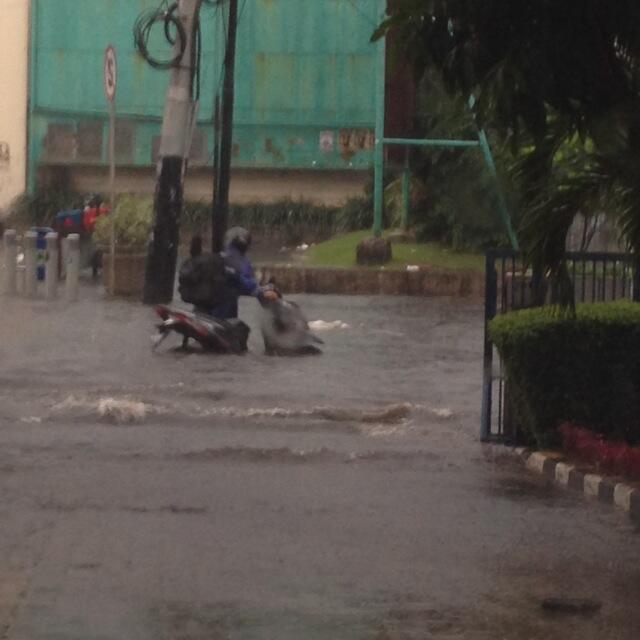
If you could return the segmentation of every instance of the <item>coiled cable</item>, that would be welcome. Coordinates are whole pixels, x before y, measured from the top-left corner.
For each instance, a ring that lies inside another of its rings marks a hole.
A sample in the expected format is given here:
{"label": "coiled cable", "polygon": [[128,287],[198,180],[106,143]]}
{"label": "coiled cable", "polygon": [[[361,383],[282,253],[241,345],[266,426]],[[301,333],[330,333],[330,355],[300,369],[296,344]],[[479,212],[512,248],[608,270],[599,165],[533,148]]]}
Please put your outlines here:
{"label": "coiled cable", "polygon": [[[133,31],[135,48],[138,52],[148,63],[152,67],[156,69],[170,69],[180,65],[185,54],[187,43],[187,35],[183,24],[177,15],[178,3],[174,2],[170,6],[166,0],[159,8],[146,11],[139,16],[134,25]],[[172,47],[178,44],[178,51],[170,59],[162,59],[154,57],[149,50],[149,42],[152,31],[157,25],[162,25],[165,38]]]}

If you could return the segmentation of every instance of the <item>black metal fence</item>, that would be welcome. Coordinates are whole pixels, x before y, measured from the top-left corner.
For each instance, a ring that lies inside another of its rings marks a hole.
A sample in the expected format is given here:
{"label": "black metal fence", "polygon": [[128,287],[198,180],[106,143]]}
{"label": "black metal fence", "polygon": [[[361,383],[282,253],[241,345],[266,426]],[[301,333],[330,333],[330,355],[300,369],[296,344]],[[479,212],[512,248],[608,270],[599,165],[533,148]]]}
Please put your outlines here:
{"label": "black metal fence", "polygon": [[[485,328],[481,439],[485,441],[495,441],[514,444],[518,442],[518,428],[510,410],[508,390],[505,379],[502,361],[488,335],[488,323],[498,315],[510,311],[549,303],[551,294],[543,278],[533,272],[521,253],[510,250],[491,250],[486,253],[485,294]],[[635,269],[635,255],[620,253],[568,253],[566,257],[569,275],[573,283],[575,303],[607,302],[619,299],[640,300],[640,269]]]}

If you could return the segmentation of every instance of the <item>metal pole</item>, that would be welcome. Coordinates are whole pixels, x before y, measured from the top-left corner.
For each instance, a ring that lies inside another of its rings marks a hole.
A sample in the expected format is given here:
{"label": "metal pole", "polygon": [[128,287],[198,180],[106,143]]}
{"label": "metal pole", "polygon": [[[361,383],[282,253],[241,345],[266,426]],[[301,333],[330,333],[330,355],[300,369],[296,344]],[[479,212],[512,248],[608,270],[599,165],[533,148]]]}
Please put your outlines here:
{"label": "metal pole", "polygon": [[58,234],[54,232],[46,233],[46,248],[45,285],[45,296],[48,301],[55,299],[57,295],[59,261],[58,260]]}
{"label": "metal pole", "polygon": [[17,294],[17,235],[15,230],[5,230],[3,237],[4,244],[5,278],[5,293],[12,295]]}
{"label": "metal pole", "polygon": [[502,189],[500,183],[495,163],[485,131],[480,129],[478,133],[481,150],[490,173],[495,180],[497,192],[497,205],[511,243],[512,248],[517,251],[519,248],[517,237],[513,228],[506,200]]}
{"label": "metal pole", "polygon": [[488,330],[489,324],[496,315],[497,311],[497,275],[495,267],[495,254],[490,251],[486,253],[485,274],[485,315],[484,338],[483,383],[482,397],[481,428],[480,438],[483,443],[491,440],[492,430],[493,370],[493,344],[489,337]]}
{"label": "metal pole", "polygon": [[216,241],[216,213],[219,209],[219,182],[220,156],[220,97],[216,94],[214,104],[214,124],[213,153],[213,192],[211,226],[211,235],[212,249],[215,253]]}
{"label": "metal pole", "polygon": [[[194,57],[193,50],[195,42],[194,33],[202,0],[179,0],[178,15],[184,26],[187,39],[185,50],[180,64],[173,68],[164,111],[154,204],[154,223],[148,249],[143,296],[143,302],[150,304],[170,302],[173,296],[179,239],[179,226],[183,205],[183,169],[187,156],[189,145],[188,135],[191,130],[193,114],[192,86]],[[176,37],[175,51],[179,53],[181,44]]]}
{"label": "metal pole", "polygon": [[27,298],[34,298],[37,293],[37,246],[38,234],[34,231],[28,231],[25,235],[25,284],[24,291]]}
{"label": "metal pole", "polygon": [[224,64],[224,79],[222,103],[220,147],[219,172],[216,181],[218,195],[215,199],[216,207],[213,212],[212,246],[214,253],[222,250],[224,236],[228,227],[230,181],[233,127],[233,115],[235,92],[235,65],[238,13],[238,0],[229,0],[229,13],[227,43]]}
{"label": "metal pole", "polygon": [[384,138],[384,145],[409,146],[440,147],[449,148],[475,148],[480,146],[480,142],[477,140],[435,139],[429,139],[421,138],[417,139],[407,138]]}
{"label": "metal pole", "polygon": [[67,237],[66,254],[66,271],[65,292],[67,301],[72,302],[76,301],[78,296],[80,265],[80,247],[78,234],[71,234]]}
{"label": "metal pole", "polygon": [[[375,131],[374,170],[374,211],[373,234],[377,237],[382,235],[383,197],[384,150],[385,116],[386,70],[386,37],[382,36],[377,42],[376,73],[376,108]],[[380,0],[381,11],[383,19],[386,12],[386,0]]]}
{"label": "metal pole", "polygon": [[115,295],[115,271],[116,249],[115,216],[116,199],[115,190],[115,129],[116,115],[115,98],[109,102],[110,107],[109,144],[109,162],[110,166],[109,181],[110,216],[111,216],[110,233],[110,291],[111,295]]}
{"label": "metal pole", "polygon": [[405,164],[403,172],[402,193],[402,219],[401,224],[404,231],[408,229],[409,224],[410,204],[410,187],[411,173],[409,165],[409,154],[407,149],[405,153]]}

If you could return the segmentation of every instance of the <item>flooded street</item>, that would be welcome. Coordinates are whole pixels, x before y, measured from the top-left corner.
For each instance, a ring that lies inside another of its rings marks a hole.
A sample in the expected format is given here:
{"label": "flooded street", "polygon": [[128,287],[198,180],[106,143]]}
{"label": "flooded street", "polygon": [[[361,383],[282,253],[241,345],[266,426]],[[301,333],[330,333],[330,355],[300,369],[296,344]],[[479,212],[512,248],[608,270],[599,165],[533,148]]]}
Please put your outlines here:
{"label": "flooded street", "polygon": [[[295,296],[310,319],[349,325],[321,332],[326,343],[323,356],[284,359],[263,356],[255,301],[244,301],[241,316],[253,327],[248,355],[220,356],[174,350],[179,340],[170,337],[155,354],[149,339],[155,319],[151,310],[126,301],[106,302],[95,288],[85,287],[77,305],[1,299],[3,337],[0,346],[0,638],[12,639],[353,640],[494,639],[519,640],[633,640],[640,625],[640,553],[638,531],[625,515],[562,490],[525,471],[513,458],[482,447],[478,441],[481,385],[483,311],[479,304],[445,299]],[[544,612],[545,598],[588,598],[602,605],[597,613],[576,615]]]}

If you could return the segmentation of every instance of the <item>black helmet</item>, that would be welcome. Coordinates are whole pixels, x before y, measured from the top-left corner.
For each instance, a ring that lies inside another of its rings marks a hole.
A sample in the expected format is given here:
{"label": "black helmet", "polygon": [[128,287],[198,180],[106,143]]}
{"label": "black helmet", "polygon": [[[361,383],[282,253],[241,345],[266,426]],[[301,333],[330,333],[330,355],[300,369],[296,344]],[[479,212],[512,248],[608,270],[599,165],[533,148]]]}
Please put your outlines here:
{"label": "black helmet", "polygon": [[233,246],[239,250],[243,254],[251,247],[251,235],[249,231],[242,227],[233,227],[227,231],[224,238],[224,245],[225,247]]}

